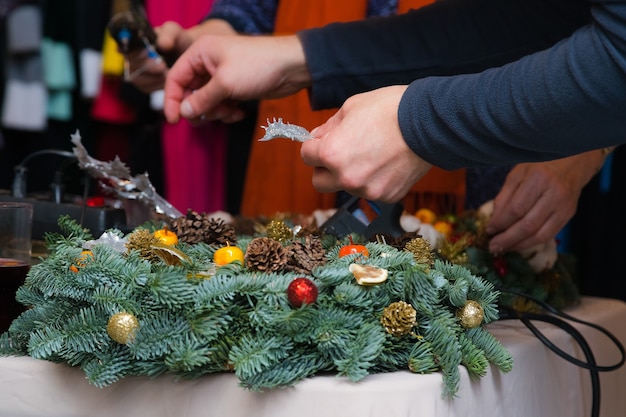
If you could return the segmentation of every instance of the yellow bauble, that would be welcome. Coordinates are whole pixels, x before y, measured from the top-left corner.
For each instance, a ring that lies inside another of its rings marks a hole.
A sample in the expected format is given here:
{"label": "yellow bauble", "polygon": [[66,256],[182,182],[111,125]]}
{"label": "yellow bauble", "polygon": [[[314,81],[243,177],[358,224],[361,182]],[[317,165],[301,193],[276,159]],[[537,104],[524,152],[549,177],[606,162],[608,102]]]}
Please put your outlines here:
{"label": "yellow bauble", "polygon": [[229,264],[235,261],[240,261],[243,265],[244,259],[244,252],[239,247],[228,245],[217,250],[214,254],[214,260],[215,264],[221,266]]}
{"label": "yellow bauble", "polygon": [[178,243],[178,236],[173,232],[167,228],[163,228],[155,231],[153,235],[162,243],[168,245],[173,246]]}
{"label": "yellow bauble", "polygon": [[139,322],[135,316],[126,312],[119,312],[110,317],[107,326],[107,332],[111,339],[121,344],[126,344],[132,341],[139,326]]}
{"label": "yellow bauble", "polygon": [[475,328],[481,325],[484,319],[484,311],[481,305],[477,301],[471,300],[466,300],[465,305],[457,310],[457,316],[460,320],[462,327],[468,329]]}

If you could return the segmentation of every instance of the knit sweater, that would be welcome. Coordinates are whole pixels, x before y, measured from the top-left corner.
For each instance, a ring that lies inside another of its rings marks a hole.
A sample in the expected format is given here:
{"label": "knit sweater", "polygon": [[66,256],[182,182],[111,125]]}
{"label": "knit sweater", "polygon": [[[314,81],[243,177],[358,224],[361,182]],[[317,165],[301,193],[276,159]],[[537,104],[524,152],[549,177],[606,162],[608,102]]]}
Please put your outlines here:
{"label": "knit sweater", "polygon": [[398,119],[404,138],[413,151],[432,164],[448,169],[547,160],[626,142],[626,0],[442,0],[430,6],[399,16],[333,25],[299,32],[312,77],[311,102],[316,109],[337,106],[353,94],[392,84],[410,84],[400,103]]}

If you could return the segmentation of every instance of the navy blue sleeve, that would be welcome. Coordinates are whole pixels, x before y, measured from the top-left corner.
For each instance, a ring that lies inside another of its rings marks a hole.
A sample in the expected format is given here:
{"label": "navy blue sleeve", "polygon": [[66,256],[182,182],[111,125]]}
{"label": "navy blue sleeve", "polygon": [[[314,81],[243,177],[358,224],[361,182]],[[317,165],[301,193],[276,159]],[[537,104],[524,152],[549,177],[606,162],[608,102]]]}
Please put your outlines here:
{"label": "navy blue sleeve", "polygon": [[349,96],[383,86],[408,83],[419,78],[432,75],[446,75],[476,72],[512,61],[532,52],[549,47],[590,21],[589,5],[586,0],[439,0],[433,4],[403,15],[384,18],[372,18],[357,22],[331,24],[322,28],[305,30],[299,33],[312,77],[311,102],[315,109],[337,107]]}
{"label": "navy blue sleeve", "polygon": [[237,32],[251,35],[262,34],[269,34],[273,32],[274,28],[278,5],[278,0],[215,0],[207,19],[215,18],[227,21]]}
{"label": "navy blue sleeve", "polygon": [[398,117],[405,140],[416,153],[433,164],[448,169],[475,166],[513,164],[518,162],[553,159],[589,150],[626,142],[626,0],[459,0],[440,0],[433,5],[402,16],[332,26],[300,33],[313,81],[311,100],[316,108],[340,105],[349,95],[387,85],[411,83],[401,102]]}
{"label": "navy blue sleeve", "polygon": [[510,164],[528,161],[549,160],[626,142],[626,0],[598,0],[589,3],[594,23],[581,27],[570,36],[547,49],[532,54],[506,65],[475,74],[425,78],[412,83],[402,99],[398,113],[401,130],[409,146],[419,155],[433,164],[448,169],[473,166]]}

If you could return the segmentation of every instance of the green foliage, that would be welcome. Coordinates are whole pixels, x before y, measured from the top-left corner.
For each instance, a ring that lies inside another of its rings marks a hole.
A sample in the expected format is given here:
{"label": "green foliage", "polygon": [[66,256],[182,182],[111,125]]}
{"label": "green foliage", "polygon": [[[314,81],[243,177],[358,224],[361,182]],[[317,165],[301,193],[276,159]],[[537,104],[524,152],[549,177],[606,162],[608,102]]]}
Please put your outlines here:
{"label": "green foliage", "polygon": [[[60,218],[62,234],[47,236],[49,256],[33,267],[17,295],[18,300],[29,307],[0,338],[0,355],[24,355],[80,367],[91,383],[102,388],[130,375],[156,376],[168,373],[183,378],[196,378],[210,373],[233,371],[245,388],[259,390],[288,386],[322,371],[329,371],[357,382],[372,373],[408,369],[417,373],[441,372],[445,383],[444,396],[455,396],[460,380],[459,365],[464,365],[474,378],[484,375],[490,361],[505,371],[511,370],[512,359],[504,347],[482,326],[472,329],[463,329],[455,311],[468,300],[476,300],[484,310],[484,325],[497,318],[498,293],[490,283],[471,273],[467,268],[437,260],[429,270],[415,263],[413,254],[379,243],[367,243],[357,235],[352,241],[367,244],[370,256],[337,257],[340,246],[349,243],[323,236],[327,262],[307,276],[318,289],[317,301],[297,307],[291,306],[286,290],[293,279],[303,275],[287,272],[264,273],[250,270],[240,263],[217,267],[211,262],[215,247],[201,243],[193,245],[181,243],[176,247],[190,259],[177,265],[142,258],[138,251],[120,252],[108,244],[96,241],[92,248],[93,257],[77,268],[75,264],[86,242],[94,238],[68,218]],[[404,336],[392,336],[380,321],[385,309],[396,301],[403,301],[414,307],[417,323]],[[121,312],[130,313],[140,325],[130,332],[126,345],[112,340],[107,329],[112,316]],[[354,262],[387,269],[387,281],[371,286],[359,286],[348,267]],[[243,238],[236,243],[245,250],[250,238]],[[203,278],[202,271],[212,271],[210,278]],[[117,231],[111,231],[121,239],[126,237]]]}
{"label": "green foliage", "polygon": [[[499,261],[505,266],[500,272],[494,268],[495,256],[486,250],[476,247],[471,247],[466,250],[469,257],[468,269],[473,273],[499,288],[515,290],[547,303],[558,309],[569,307],[577,304],[579,300],[578,279],[575,259],[570,255],[559,253],[553,267],[539,273],[535,272],[524,257],[517,253],[508,253],[501,255]],[[500,296],[500,303],[513,307],[520,311],[529,310],[535,310],[539,308],[534,303],[530,303],[516,295],[505,292]]]}

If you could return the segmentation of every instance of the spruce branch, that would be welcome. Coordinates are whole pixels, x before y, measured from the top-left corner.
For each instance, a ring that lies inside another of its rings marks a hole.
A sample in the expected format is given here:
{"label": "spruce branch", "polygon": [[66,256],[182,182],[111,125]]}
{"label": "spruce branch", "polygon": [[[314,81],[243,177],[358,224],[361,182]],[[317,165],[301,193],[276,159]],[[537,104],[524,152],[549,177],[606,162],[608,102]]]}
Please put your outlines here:
{"label": "spruce branch", "polygon": [[345,358],[334,360],[337,366],[338,374],[348,377],[351,381],[358,381],[369,374],[369,370],[372,366],[382,350],[385,339],[385,335],[381,327],[370,323],[366,323],[359,328],[352,342]]}
{"label": "spruce branch", "polygon": [[286,387],[290,386],[303,379],[314,375],[320,371],[330,367],[330,365],[313,353],[309,353],[285,359],[279,364],[265,368],[256,373],[240,377],[240,384],[244,387],[256,391],[263,391],[267,389],[272,389]]}
{"label": "spruce branch", "polygon": [[489,364],[489,362],[484,353],[480,348],[478,348],[466,334],[462,333],[459,338],[462,355],[462,362],[467,369],[471,379],[478,379],[486,374]]}
{"label": "spruce branch", "polygon": [[503,372],[509,372],[513,366],[513,359],[510,353],[493,335],[482,328],[475,328],[467,331],[466,335],[474,344],[476,346],[483,351],[486,358],[493,363]]}
{"label": "spruce branch", "polygon": [[105,387],[123,378],[124,376],[132,374],[131,369],[132,369],[131,358],[121,347],[117,346],[106,352],[101,352],[95,357],[84,364],[83,369],[88,380],[97,387]]}
{"label": "spruce branch", "polygon": [[415,373],[431,373],[439,370],[439,365],[438,365],[430,343],[422,339],[415,343],[410,351],[407,362],[408,368]]}
{"label": "spruce branch", "polygon": [[276,364],[289,355],[294,346],[288,338],[272,336],[268,334],[260,334],[256,336],[247,335],[242,338],[239,344],[232,348],[229,358],[234,366],[235,372],[240,379],[244,380],[248,379],[254,375],[267,369]]}
{"label": "spruce branch", "polygon": [[173,342],[171,352],[165,356],[164,361],[169,371],[184,376],[188,373],[194,376],[194,369],[201,368],[210,362],[210,356],[212,349],[194,337],[187,336],[179,339]]}
{"label": "spruce branch", "polygon": [[444,396],[452,397],[457,393],[460,380],[460,375],[458,367],[461,362],[462,357],[460,344],[458,340],[458,334],[461,330],[453,314],[446,310],[437,311],[431,319],[427,319],[423,327],[424,339],[429,342],[434,355],[439,366],[442,372],[445,385],[444,392]]}

